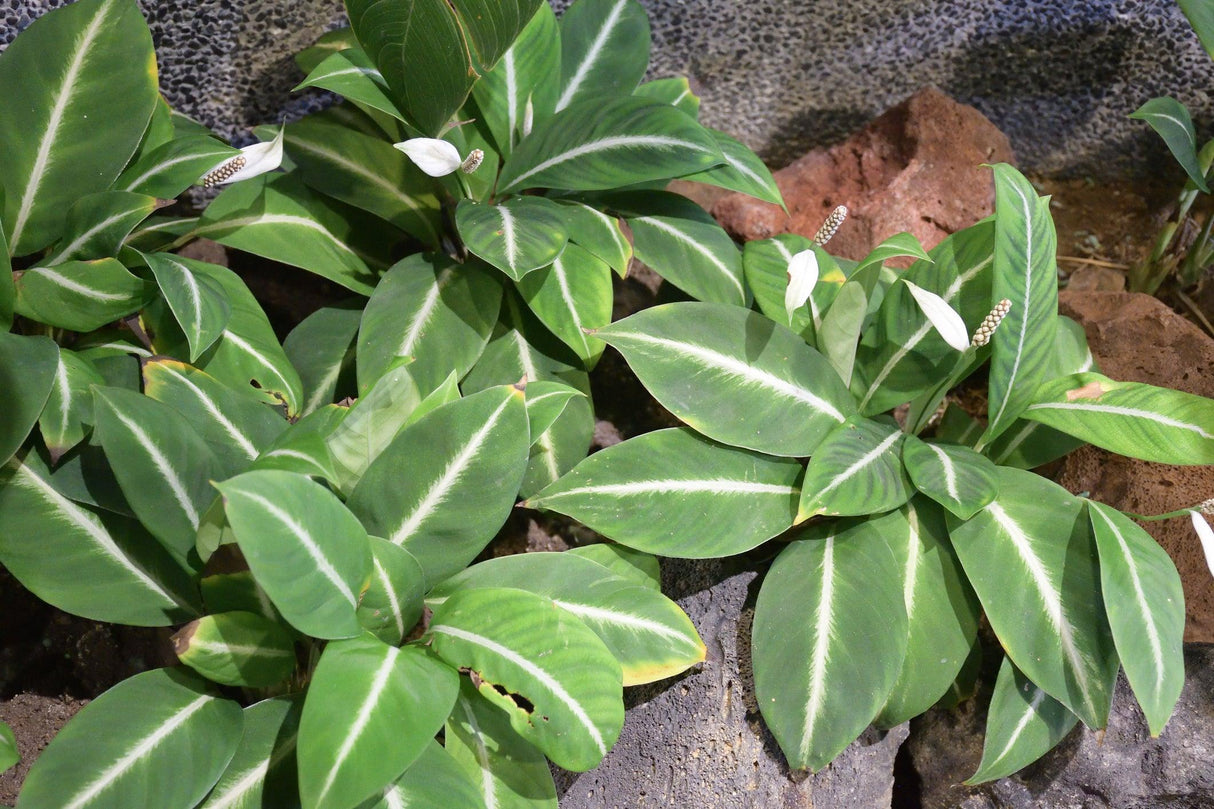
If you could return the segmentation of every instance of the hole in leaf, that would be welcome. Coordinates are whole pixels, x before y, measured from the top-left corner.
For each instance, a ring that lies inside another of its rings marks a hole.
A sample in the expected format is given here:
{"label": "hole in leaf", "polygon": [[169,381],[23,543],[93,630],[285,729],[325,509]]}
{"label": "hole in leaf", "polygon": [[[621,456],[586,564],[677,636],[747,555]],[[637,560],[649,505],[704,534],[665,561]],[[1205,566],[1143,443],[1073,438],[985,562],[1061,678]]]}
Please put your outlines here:
{"label": "hole in leaf", "polygon": [[493,686],[495,691],[514,702],[516,706],[528,714],[534,713],[534,704],[521,695],[511,692],[503,686],[495,684]]}

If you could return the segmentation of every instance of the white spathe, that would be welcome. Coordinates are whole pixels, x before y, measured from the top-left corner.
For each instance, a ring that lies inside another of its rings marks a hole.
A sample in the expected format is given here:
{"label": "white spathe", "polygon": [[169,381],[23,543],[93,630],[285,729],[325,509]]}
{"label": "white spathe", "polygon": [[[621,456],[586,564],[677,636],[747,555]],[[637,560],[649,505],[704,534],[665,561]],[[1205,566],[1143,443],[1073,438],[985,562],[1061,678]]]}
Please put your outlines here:
{"label": "white spathe", "polygon": [[1194,510],[1190,512],[1194,529],[1201,541],[1205,557],[1212,576],[1214,576],[1214,530],[1199,511]]}
{"label": "white spathe", "polygon": [[[273,141],[256,143],[241,149],[239,157],[244,157],[244,165],[230,175],[211,184],[222,185],[247,179],[275,170],[281,165],[283,157],[283,145],[285,125],[280,127]],[[234,158],[225,158],[203,174],[200,183],[209,175],[231,162]]]}
{"label": "white spathe", "polygon": [[786,313],[791,324],[793,312],[805,304],[809,299],[813,289],[819,278],[819,268],[817,258],[813,250],[803,250],[792,257],[788,265],[788,284],[785,296],[785,303]]}
{"label": "white spathe", "polygon": [[455,145],[443,140],[431,138],[415,138],[394,144],[395,148],[405,153],[423,172],[433,177],[441,177],[456,171],[464,163]]}
{"label": "white spathe", "polygon": [[908,281],[904,281],[914,299],[938,333],[950,346],[959,351],[965,351],[970,346],[970,336],[963,319],[943,298]]}

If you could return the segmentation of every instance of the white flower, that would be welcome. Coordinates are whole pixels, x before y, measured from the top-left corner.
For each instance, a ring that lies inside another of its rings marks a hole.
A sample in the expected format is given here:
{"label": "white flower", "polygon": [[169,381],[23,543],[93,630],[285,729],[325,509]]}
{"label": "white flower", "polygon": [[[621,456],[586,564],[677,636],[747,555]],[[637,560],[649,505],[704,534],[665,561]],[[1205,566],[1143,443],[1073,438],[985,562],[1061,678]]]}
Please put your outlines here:
{"label": "white flower", "polygon": [[269,142],[261,142],[242,148],[239,155],[222,161],[202,176],[197,183],[206,187],[211,187],[251,178],[276,169],[281,165],[283,154],[283,140],[286,126],[282,126],[273,140]]}
{"label": "white flower", "polygon": [[788,285],[786,290],[785,301],[786,312],[791,324],[793,312],[805,304],[809,299],[813,289],[819,279],[819,270],[816,254],[811,250],[804,250],[794,255],[788,265]]}
{"label": "white flower", "polygon": [[1205,557],[1213,577],[1214,575],[1214,531],[1198,510],[1192,510],[1190,514],[1194,529],[1201,541]]}
{"label": "white flower", "polygon": [[949,345],[959,351],[965,351],[970,345],[970,335],[960,315],[954,310],[938,295],[922,288],[904,279],[904,282],[909,289],[916,302],[940,335]]}
{"label": "white flower", "polygon": [[444,140],[429,138],[416,138],[397,143],[393,146],[403,152],[425,173],[433,177],[440,177],[451,173],[460,168],[464,161],[454,145]]}

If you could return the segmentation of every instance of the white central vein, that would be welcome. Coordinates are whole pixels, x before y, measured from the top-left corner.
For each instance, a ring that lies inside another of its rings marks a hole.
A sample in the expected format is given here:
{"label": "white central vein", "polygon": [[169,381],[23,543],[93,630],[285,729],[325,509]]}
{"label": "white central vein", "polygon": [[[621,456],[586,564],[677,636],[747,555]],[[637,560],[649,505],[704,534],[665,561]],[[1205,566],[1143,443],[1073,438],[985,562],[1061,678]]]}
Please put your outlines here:
{"label": "white central vein", "polygon": [[745,296],[741,282],[730,270],[728,266],[723,262],[707,247],[671,225],[659,219],[652,217],[643,216],[634,218],[630,222],[641,222],[665,233],[688,249],[705,257],[712,266],[728,279],[731,284],[737,291],[742,300]]}
{"label": "white central vein", "polygon": [[584,350],[588,355],[590,352],[590,346],[584,330],[582,318],[578,310],[576,300],[570,289],[568,281],[568,274],[564,262],[558,257],[552,264],[553,275],[557,282],[560,295],[572,322],[574,327],[574,332],[580,340]]}
{"label": "white central vein", "polygon": [[141,426],[114,408],[110,408],[114,415],[121,422],[147,454],[155,467],[164,479],[191,528],[197,530],[200,520],[198,512],[182,480],[169,460]]}
{"label": "white central vein", "polygon": [[719,495],[775,494],[784,496],[798,494],[800,489],[790,486],[718,478],[714,479],[686,479],[644,480],[613,484],[600,484],[573,488],[551,494],[535,501],[551,502],[559,498],[586,494],[627,495],[642,495],[658,493],[709,493]]}
{"label": "white central vein", "polygon": [[541,162],[511,181],[510,187],[515,188],[532,176],[553,167],[583,156],[608,151],[643,147],[686,150],[702,154],[706,151],[702,144],[674,137],[658,135],[617,135],[604,137],[567,150]]}
{"label": "white central vein", "polygon": [[1141,419],[1162,425],[1194,433],[1204,439],[1214,439],[1214,435],[1198,425],[1174,419],[1152,411],[1120,406],[1093,404],[1078,402],[1048,402],[1031,405],[1025,411],[1044,410],[1083,411],[1104,413],[1114,415]]}
{"label": "white central vein", "polygon": [[440,300],[441,293],[454,277],[453,268],[449,267],[442,271],[437,277],[434,284],[428,289],[419,307],[409,322],[401,343],[396,352],[396,356],[407,356],[411,355],[418,340],[422,336],[424,328],[435,311]]}
{"label": "white central vein", "polygon": [[576,615],[580,618],[594,623],[611,625],[656,634],[680,642],[694,646],[698,649],[698,645],[684,634],[675,629],[648,618],[605,608],[580,603],[570,602],[554,598],[553,602],[558,606]]}
{"label": "white central vein", "polygon": [[47,262],[46,266],[54,266],[62,263],[72,258],[73,253],[94,236],[133,213],[131,210],[124,210],[116,213],[87,229],[59,251],[57,256]]}
{"label": "white central vein", "polygon": [[144,173],[126,182],[121,190],[131,191],[152,177],[163,172],[176,165],[206,158],[224,158],[224,162],[238,154],[233,150],[224,148],[217,143],[218,148],[210,152],[193,152],[180,155],[162,161],[149,167]]}
{"label": "white central vein", "polygon": [[263,496],[247,491],[242,491],[239,495],[253,501],[286,527],[289,533],[297,539],[324,577],[329,580],[351,606],[356,606],[357,598],[319,546],[308,530],[283,509]]}
{"label": "white central vein", "polygon": [[513,270],[517,271],[517,263],[519,251],[519,244],[516,236],[514,216],[508,208],[503,205],[494,207],[502,219],[501,233],[504,243],[505,256],[508,266]]}
{"label": "white central vein", "polygon": [[332,788],[343,765],[370,721],[373,712],[392,675],[395,662],[400,652],[400,648],[389,646],[383,662],[375,673],[365,698],[339,749],[334,757],[326,778],[315,800],[315,806],[323,805],[324,799]]}
{"label": "white central vein", "polygon": [[925,442],[927,447],[936,455],[943,467],[946,487],[949,496],[955,501],[960,502],[960,497],[956,469],[952,459],[947,453],[940,448],[930,443]]}
{"label": "white central vein", "polygon": [[1035,687],[1033,698],[1027,706],[1023,715],[1017,723],[1012,732],[1008,741],[992,762],[993,765],[1004,759],[1012,750],[1031,721],[1038,714],[1038,709],[1047,694],[1041,689]]}
{"label": "white central vein", "polygon": [[482,427],[472,436],[464,447],[450,462],[439,477],[433,481],[413,511],[404,518],[389,539],[399,546],[426,520],[443,501],[451,489],[457,482],[483,444],[510,402],[510,398],[506,398],[490,416]]}
{"label": "white central vein", "polygon": [[817,493],[820,502],[820,498],[835,489],[871,463],[888,449],[895,442],[902,437],[902,433],[896,431],[882,441],[874,448],[860,458],[834,478]]}
{"label": "white central vein", "polygon": [[454,626],[440,624],[431,627],[431,632],[455,637],[490,651],[522,669],[568,708],[574,716],[584,727],[601,754],[605,755],[607,748],[601,733],[582,707],[553,676],[519,653],[489,638]]}
{"label": "white central vein", "polygon": [[498,803],[487,748],[479,725],[468,701],[460,696],[459,702],[472,733],[475,743],[475,754],[481,775],[481,792],[486,805],[486,809],[497,809]]}
{"label": "white central vein", "polygon": [[559,112],[568,106],[591,70],[599,59],[608,41],[611,37],[625,8],[627,0],[618,0],[600,27],[598,32],[574,74],[570,79],[555,106],[555,112]]}
{"label": "white central vein", "polygon": [[403,640],[406,628],[404,624],[402,610],[393,583],[378,558],[373,558],[373,565],[375,573],[386,594],[389,603],[389,607],[396,627],[398,636]]}
{"label": "white central vein", "polygon": [[802,759],[807,757],[817,721],[825,700],[826,670],[830,655],[830,642],[834,628],[833,604],[834,592],[833,548],[835,537],[825,539],[822,563],[822,580],[818,603],[814,618],[814,644],[808,664],[810,677],[805,719],[801,741],[800,754]]}
{"label": "white central vein", "polygon": [[238,780],[233,783],[225,790],[218,790],[211,795],[206,809],[230,809],[241,804],[246,794],[265,781],[268,772],[276,766],[295,750],[298,734],[291,734],[273,752],[271,756],[252,767]]}
{"label": "white central vein", "polygon": [[77,82],[90,50],[106,18],[99,5],[97,13],[77,38],[71,49],[73,56],[64,75],[63,82],[53,102],[45,131],[41,135],[34,162],[15,219],[9,242],[13,250],[18,249],[21,235],[32,211],[39,189],[52,162],[51,151],[59,136],[59,129],[63,123],[67,108],[75,95]]}
{"label": "white central vein", "polygon": [[195,339],[193,344],[197,345],[201,343],[202,337],[201,333],[203,316],[202,309],[202,298],[201,291],[196,278],[187,266],[180,262],[173,259],[165,254],[161,254],[166,262],[173,268],[179,271],[187,293],[192,315],[190,326]]}
{"label": "white central vein", "polygon": [[[988,429],[998,425],[1008,405],[1012,398],[1011,394],[1015,388],[1023,354],[1023,350],[1028,334],[1031,295],[1033,288],[1033,242],[1032,213],[1030,204],[1022,189],[1013,184],[1011,188],[1020,197],[1025,223],[1025,252],[1024,295],[1021,304],[1021,316],[1019,332],[1016,337],[1016,350],[1012,365],[998,410],[988,421]],[[1050,284],[1056,283],[1051,279]]]}
{"label": "white central vein", "polygon": [[257,225],[293,225],[313,231],[321,235],[331,244],[345,253],[357,258],[355,251],[317,221],[301,216],[286,214],[264,213],[245,217],[224,220],[199,226],[194,230],[193,235],[197,236],[218,231],[236,231],[242,228]]}
{"label": "white central vein", "polygon": [[169,373],[189,389],[226,434],[236,442],[249,460],[256,459],[259,453],[256,447],[248,436],[218,408],[214,401],[210,398],[183,373],[165,368]]}
{"label": "white central vein", "polygon": [[36,267],[27,271],[27,275],[42,276],[54,284],[72,292],[97,301],[127,301],[131,299],[127,294],[105,292],[80,283],[46,267]]}

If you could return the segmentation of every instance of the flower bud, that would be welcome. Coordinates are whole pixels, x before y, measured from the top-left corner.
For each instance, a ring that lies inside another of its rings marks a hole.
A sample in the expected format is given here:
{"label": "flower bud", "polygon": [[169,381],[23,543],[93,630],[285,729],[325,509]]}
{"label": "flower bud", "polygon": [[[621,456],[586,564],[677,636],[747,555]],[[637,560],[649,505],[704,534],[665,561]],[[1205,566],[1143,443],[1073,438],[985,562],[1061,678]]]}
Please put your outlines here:
{"label": "flower bud", "polygon": [[824,246],[835,234],[848,215],[848,210],[846,206],[838,205],[826,219],[813,238],[813,242],[819,246]]}
{"label": "flower bud", "polygon": [[1011,300],[1004,299],[999,302],[985,318],[974,333],[971,342],[971,347],[980,347],[987,344],[1001,321],[1011,309]]}

